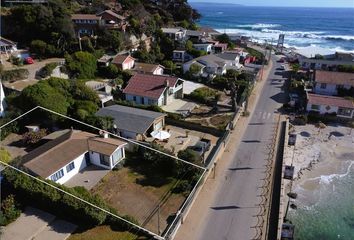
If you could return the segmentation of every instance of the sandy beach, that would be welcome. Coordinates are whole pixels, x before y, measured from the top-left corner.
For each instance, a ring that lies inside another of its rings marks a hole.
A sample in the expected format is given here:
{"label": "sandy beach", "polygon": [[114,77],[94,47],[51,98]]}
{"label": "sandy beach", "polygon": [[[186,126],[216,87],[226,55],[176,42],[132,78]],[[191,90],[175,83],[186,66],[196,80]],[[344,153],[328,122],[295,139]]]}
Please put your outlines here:
{"label": "sandy beach", "polygon": [[284,160],[287,164],[295,166],[294,182],[288,184],[287,189],[291,187],[291,191],[297,194],[297,198],[290,201],[298,209],[290,209],[288,217],[297,227],[297,239],[353,239],[354,235],[354,141],[354,130],[339,125],[333,126],[327,126],[323,129],[319,129],[312,125],[294,126],[290,132],[297,133],[297,140],[295,146],[288,146]]}

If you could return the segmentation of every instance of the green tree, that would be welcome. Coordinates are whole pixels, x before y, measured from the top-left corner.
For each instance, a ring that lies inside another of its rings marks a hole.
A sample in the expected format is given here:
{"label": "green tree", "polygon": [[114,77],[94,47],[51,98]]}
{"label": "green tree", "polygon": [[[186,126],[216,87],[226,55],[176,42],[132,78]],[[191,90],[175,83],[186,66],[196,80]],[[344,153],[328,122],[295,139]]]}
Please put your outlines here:
{"label": "green tree", "polygon": [[173,74],[173,72],[174,72],[176,68],[176,64],[173,61],[169,60],[165,60],[165,62],[164,60],[162,64],[165,68],[165,70],[168,70],[169,74]]}
{"label": "green tree", "polygon": [[188,51],[189,52],[193,50],[193,42],[189,40],[187,40],[185,46],[186,51]]}
{"label": "green tree", "polygon": [[72,75],[76,76],[79,79],[90,79],[95,78],[95,74],[97,70],[97,62],[96,64],[97,59],[91,54],[92,53],[79,51],[71,55],[66,55],[65,60],[66,58],[66,65]]}
{"label": "green tree", "polygon": [[196,64],[192,64],[190,67],[189,72],[190,74],[195,75],[199,74],[201,72],[202,68],[200,65]]}
{"label": "green tree", "polygon": [[187,148],[187,149],[179,151],[178,154],[178,158],[179,158],[183,160],[187,161],[191,163],[197,164],[200,163],[201,158],[198,154],[198,153],[192,150]]}
{"label": "green tree", "polygon": [[43,137],[47,135],[47,129],[40,129],[39,131],[35,132],[33,131],[24,133],[22,136],[22,141],[26,144],[35,144],[39,142]]}
{"label": "green tree", "polygon": [[60,93],[55,89],[49,85],[45,83],[40,83],[28,87],[23,90],[20,96],[22,105],[25,109],[29,109],[37,106],[41,106],[52,110],[62,114],[67,114],[67,112],[69,105],[66,98]]}
{"label": "green tree", "polygon": [[30,45],[30,52],[36,54],[38,58],[44,58],[46,56],[46,52],[47,46],[46,42],[45,42],[41,40],[33,40]]}

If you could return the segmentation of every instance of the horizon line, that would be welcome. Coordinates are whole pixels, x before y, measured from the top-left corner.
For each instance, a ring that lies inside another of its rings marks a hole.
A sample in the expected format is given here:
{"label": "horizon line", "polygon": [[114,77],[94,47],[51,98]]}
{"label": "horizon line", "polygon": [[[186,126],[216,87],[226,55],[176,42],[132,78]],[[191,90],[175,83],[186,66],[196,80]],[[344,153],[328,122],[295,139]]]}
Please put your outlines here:
{"label": "horizon line", "polygon": [[188,3],[193,3],[208,4],[212,3],[213,4],[222,4],[233,5],[243,7],[271,7],[288,8],[328,8],[333,9],[331,8],[348,9],[354,9],[354,6],[345,7],[345,6],[340,7],[332,6],[333,7],[327,6],[322,7],[320,6],[285,6],[267,5],[248,5],[235,3],[223,2],[216,2],[194,1],[188,1]]}

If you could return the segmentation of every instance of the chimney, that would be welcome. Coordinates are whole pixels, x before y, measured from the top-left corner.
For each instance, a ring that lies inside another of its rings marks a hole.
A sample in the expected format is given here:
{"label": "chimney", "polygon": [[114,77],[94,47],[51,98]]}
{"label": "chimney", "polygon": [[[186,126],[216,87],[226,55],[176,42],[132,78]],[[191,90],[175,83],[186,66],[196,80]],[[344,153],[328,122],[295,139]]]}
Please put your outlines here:
{"label": "chimney", "polygon": [[99,131],[99,135],[103,138],[108,138],[108,132],[106,131]]}

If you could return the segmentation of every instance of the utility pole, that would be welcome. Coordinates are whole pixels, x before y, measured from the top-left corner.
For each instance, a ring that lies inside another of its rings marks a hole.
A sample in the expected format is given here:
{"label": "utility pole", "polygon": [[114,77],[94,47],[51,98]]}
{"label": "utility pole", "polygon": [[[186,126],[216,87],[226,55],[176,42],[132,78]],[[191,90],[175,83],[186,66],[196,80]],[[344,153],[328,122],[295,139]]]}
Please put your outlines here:
{"label": "utility pole", "polygon": [[79,46],[80,51],[82,51],[82,47],[81,42],[80,32],[78,32]]}

